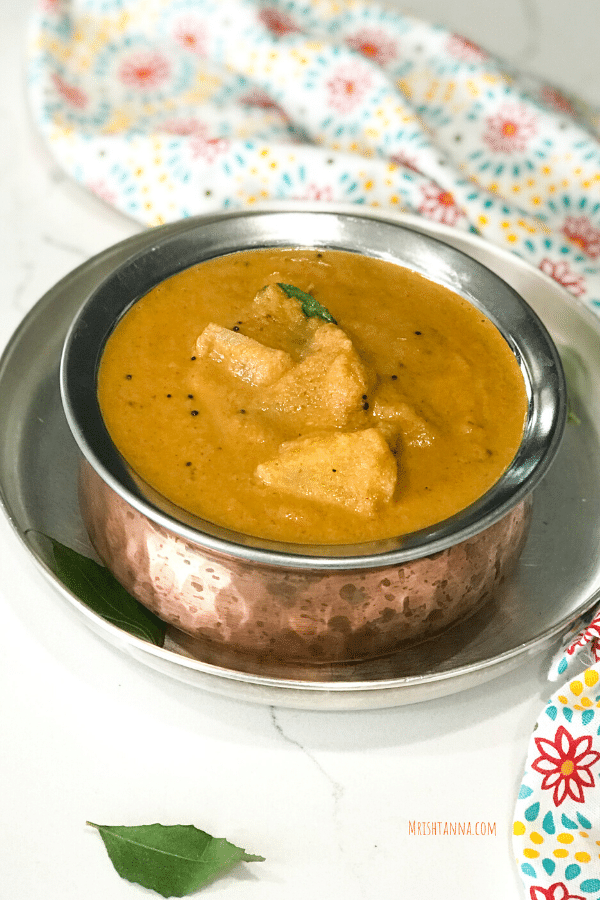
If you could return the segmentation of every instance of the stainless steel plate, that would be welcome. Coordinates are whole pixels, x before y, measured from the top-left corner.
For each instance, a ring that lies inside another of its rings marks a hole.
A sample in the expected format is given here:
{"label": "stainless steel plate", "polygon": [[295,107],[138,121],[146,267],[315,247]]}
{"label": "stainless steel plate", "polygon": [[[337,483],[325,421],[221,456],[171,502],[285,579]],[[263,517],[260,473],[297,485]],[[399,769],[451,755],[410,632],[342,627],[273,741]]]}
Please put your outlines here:
{"label": "stainless steel plate", "polygon": [[[14,529],[50,582],[95,632],[149,667],[209,691],[261,703],[311,709],[362,709],[408,704],[457,692],[508,671],[529,655],[546,648],[597,601],[600,590],[600,392],[600,319],[547,277],[510,254],[494,248],[475,237],[411,217],[335,205],[335,212],[396,222],[446,241],[487,265],[524,296],[540,316],[558,344],[566,370],[571,407],[579,422],[569,424],[557,459],[535,494],[533,527],[517,572],[495,600],[466,622],[425,644],[373,661],[331,666],[258,667],[251,659],[224,655],[175,631],[169,631],[164,648],[155,647],[111,625],[87,608],[50,570],[35,532],[42,532],[80,551],[92,555],[78,512],[76,478],[80,457],[63,414],[59,393],[58,372],[62,343],[71,320],[85,299],[116,264],[155,241],[155,231],[144,232],[108,250],[76,269],[42,298],[16,331],[0,363],[0,497]],[[196,223],[192,220],[165,227],[173,232],[186,231]],[[284,207],[308,209],[308,204]],[[228,214],[213,216],[215,222]]]}

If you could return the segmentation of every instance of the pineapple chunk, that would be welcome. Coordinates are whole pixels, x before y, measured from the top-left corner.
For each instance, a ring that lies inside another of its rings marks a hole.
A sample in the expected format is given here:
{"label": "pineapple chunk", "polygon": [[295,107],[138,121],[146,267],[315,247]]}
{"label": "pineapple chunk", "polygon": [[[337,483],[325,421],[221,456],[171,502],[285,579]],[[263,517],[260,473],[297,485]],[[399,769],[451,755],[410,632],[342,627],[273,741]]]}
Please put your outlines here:
{"label": "pineapple chunk", "polygon": [[252,338],[210,322],[198,338],[196,344],[196,353],[199,358],[207,358],[222,364],[234,376],[254,386],[270,385],[281,377],[293,364],[292,358],[283,350],[273,349],[262,344]]}
{"label": "pineapple chunk", "polygon": [[397,479],[397,466],[396,461],[385,440],[376,428],[371,428],[351,433],[336,432],[311,434],[282,444],[276,457],[258,466],[255,474],[264,484],[289,495],[344,507],[366,516],[374,515],[379,506],[392,499]]}

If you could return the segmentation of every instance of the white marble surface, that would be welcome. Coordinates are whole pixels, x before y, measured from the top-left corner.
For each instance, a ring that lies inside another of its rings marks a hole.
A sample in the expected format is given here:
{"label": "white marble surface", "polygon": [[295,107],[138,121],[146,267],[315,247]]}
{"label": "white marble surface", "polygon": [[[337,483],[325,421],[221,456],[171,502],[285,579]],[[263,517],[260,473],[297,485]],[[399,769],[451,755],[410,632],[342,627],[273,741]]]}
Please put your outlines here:
{"label": "white marble surface", "polygon": [[[322,713],[248,705],[202,693],[150,672],[86,630],[35,571],[3,516],[0,520],[0,607],[4,638],[0,662],[0,897],[12,900],[125,900],[153,895],[116,877],[96,833],[85,826],[86,819],[105,823],[190,822],[267,857],[266,863],[243,866],[205,891],[205,896],[274,900],[359,900],[434,897],[449,900],[516,900],[524,894],[512,858],[510,832],[513,807],[531,731],[549,689],[544,677],[547,657],[534,657],[513,673],[449,699],[399,709],[346,713]],[[25,313],[60,277],[98,251],[135,232],[136,227],[65,178],[41,146],[28,118],[22,78],[24,31],[30,2],[0,1],[0,220],[2,224],[0,345],[4,345]],[[600,21],[596,0],[505,0],[501,3],[478,0],[411,0],[398,6],[445,24],[593,103],[600,103]],[[411,835],[411,822],[480,821],[495,826],[495,835],[465,837]]]}

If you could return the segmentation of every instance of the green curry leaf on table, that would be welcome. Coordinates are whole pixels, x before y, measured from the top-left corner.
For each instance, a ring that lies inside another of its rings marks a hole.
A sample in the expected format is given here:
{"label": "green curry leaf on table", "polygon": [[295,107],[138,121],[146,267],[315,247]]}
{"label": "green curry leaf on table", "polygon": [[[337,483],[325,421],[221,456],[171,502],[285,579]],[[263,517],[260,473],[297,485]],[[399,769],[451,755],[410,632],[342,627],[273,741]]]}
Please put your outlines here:
{"label": "green curry leaf on table", "polygon": [[226,873],[239,863],[264,861],[264,857],[251,854],[222,838],[215,838],[193,826],[155,824],[138,826],[105,826],[87,822],[90,826],[98,829],[112,863],[121,877],[158,893],[165,897],[182,897],[200,889]]}

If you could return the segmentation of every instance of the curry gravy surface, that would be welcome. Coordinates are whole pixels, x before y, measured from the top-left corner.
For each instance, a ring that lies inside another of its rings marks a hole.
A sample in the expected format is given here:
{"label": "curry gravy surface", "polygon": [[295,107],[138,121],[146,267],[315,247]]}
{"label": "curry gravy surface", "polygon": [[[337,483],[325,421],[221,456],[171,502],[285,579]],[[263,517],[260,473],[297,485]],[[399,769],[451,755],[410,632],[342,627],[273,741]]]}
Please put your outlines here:
{"label": "curry gravy surface", "polygon": [[[120,453],[146,482],[179,506],[213,522],[259,537],[299,543],[354,543],[403,534],[433,524],[461,510],[491,488],[508,466],[521,441],[528,402],[523,378],[509,346],[493,324],[465,299],[397,265],[343,251],[277,249],[245,251],[204,262],[164,281],[132,306],[119,322],[105,346],[98,377],[99,403],[109,432]],[[299,300],[289,298],[275,285],[283,283],[310,293],[334,318],[335,324],[302,314]]]}

